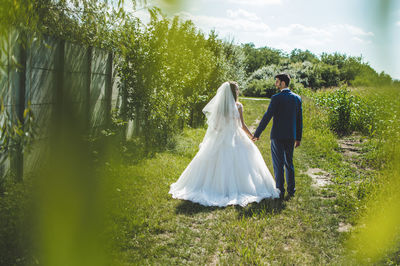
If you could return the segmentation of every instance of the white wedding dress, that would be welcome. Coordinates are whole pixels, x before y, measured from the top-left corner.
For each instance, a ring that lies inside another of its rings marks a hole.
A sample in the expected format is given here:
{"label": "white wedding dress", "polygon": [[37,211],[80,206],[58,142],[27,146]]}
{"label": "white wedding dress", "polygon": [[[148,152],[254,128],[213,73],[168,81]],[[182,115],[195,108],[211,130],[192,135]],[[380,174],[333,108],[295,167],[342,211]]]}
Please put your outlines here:
{"label": "white wedding dress", "polygon": [[252,202],[259,202],[264,198],[278,198],[280,191],[276,187],[274,179],[266,165],[260,152],[254,143],[249,138],[242,128],[238,110],[242,106],[236,104],[228,82],[224,82],[218,90],[216,95],[206,106],[203,110],[207,118],[208,129],[198,152],[176,182],[171,185],[169,192],[173,198],[187,200],[207,206],[216,206],[239,205],[244,206]]}

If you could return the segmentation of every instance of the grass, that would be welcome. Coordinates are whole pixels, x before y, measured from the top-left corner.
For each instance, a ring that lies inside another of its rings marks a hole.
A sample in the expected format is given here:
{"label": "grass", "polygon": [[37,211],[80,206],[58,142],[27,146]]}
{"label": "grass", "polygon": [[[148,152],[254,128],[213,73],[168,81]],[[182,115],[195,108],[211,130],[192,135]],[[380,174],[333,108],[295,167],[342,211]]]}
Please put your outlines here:
{"label": "grass", "polygon": [[[398,139],[400,130],[398,120],[399,104],[391,94],[381,92],[381,101],[385,103],[378,115],[385,131],[378,131],[370,138],[358,135],[347,136],[345,140],[366,140],[357,145],[361,153],[354,158],[346,155],[338,144],[339,140],[328,128],[328,113],[316,107],[310,99],[303,97],[304,128],[302,144],[295,150],[294,159],[296,174],[296,197],[281,203],[268,199],[243,207],[231,206],[224,208],[206,207],[186,201],[172,199],[168,193],[170,185],[177,180],[196,153],[205,133],[205,128],[187,128],[177,136],[175,146],[169,150],[144,157],[135,141],[123,147],[121,158],[115,154],[106,164],[99,155],[96,170],[107,181],[104,185],[105,194],[98,193],[106,204],[104,209],[109,219],[98,219],[98,221],[108,220],[105,234],[100,238],[107,241],[107,250],[111,252],[111,262],[102,264],[118,265],[225,264],[229,265],[244,264],[354,264],[374,262],[382,264],[396,264],[400,262],[398,245],[400,236],[393,225],[397,225],[400,217],[394,210],[398,209],[399,195],[396,191],[400,180]],[[93,265],[100,265],[97,253],[92,250],[88,244],[94,241],[86,231],[99,233],[90,229],[97,221],[87,222],[94,202],[90,197],[96,190],[92,183],[78,182],[87,179],[85,172],[75,175],[79,171],[75,169],[69,175],[61,171],[54,173],[74,185],[65,189],[50,182],[47,187],[51,196],[66,195],[46,200],[44,206],[52,207],[56,212],[54,223],[42,224],[44,231],[49,238],[47,244],[57,261],[64,261],[60,254],[74,258],[84,266],[82,253],[93,252],[84,257],[88,260],[93,259]],[[36,191],[24,183],[2,188],[0,206],[0,264],[36,264],[44,263],[30,253],[30,243],[38,245],[37,240],[29,242],[30,234],[23,217],[30,209],[29,191]],[[240,99],[244,106],[244,115],[247,125],[254,129],[267,108],[270,102]],[[264,132],[257,144],[268,166],[272,170],[269,135],[272,122]],[[316,176],[329,175],[330,184],[322,188],[316,188],[311,177],[306,172],[312,167]],[[82,228],[70,222],[73,217],[77,221],[86,221]],[[74,249],[70,250],[61,244],[65,238]],[[375,97],[365,91],[354,91],[368,97]],[[63,234],[51,234],[55,228]],[[375,247],[378,239],[380,250]],[[71,210],[77,210],[74,217]],[[92,181],[98,180],[95,174]]]}
{"label": "grass", "polygon": [[[196,152],[206,129],[184,129],[174,150],[157,154],[151,159],[145,160],[135,165],[121,165],[110,170],[111,178],[115,180],[112,207],[113,228],[112,233],[117,248],[114,254],[114,263],[123,265],[140,264],[263,264],[328,264],[339,260],[344,251],[343,244],[347,234],[338,232],[339,223],[346,219],[331,192],[322,192],[311,186],[312,179],[304,173],[309,166],[329,168],[330,164],[339,163],[340,159],[334,149],[336,146],[335,137],[323,127],[315,125],[312,105],[305,103],[305,131],[302,146],[295,151],[296,183],[298,193],[294,199],[280,203],[267,199],[258,204],[254,203],[244,208],[236,206],[229,206],[225,208],[206,207],[186,201],[172,199],[168,193],[170,184],[177,180]],[[261,118],[268,105],[268,101],[242,100],[246,124],[254,126],[255,121]],[[270,124],[257,144],[269,168],[272,169],[269,145]]]}

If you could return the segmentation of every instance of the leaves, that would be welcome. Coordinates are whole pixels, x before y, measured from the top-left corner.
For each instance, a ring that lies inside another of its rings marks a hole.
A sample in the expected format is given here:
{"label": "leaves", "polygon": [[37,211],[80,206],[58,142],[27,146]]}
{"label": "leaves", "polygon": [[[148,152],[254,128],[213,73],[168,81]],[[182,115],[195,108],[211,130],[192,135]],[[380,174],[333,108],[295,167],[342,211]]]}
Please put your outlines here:
{"label": "leaves", "polygon": [[0,152],[4,154],[0,161],[0,165],[4,163],[5,160],[9,157],[4,155],[9,155],[9,153],[16,150],[17,144],[22,146],[24,150],[29,150],[37,134],[36,127],[33,113],[30,106],[30,102],[28,102],[28,106],[24,111],[24,123],[17,119],[14,119],[7,109],[1,100],[0,121]]}
{"label": "leaves", "polygon": [[243,71],[243,66],[234,56],[238,51],[233,47],[229,47],[220,41],[205,38],[190,21],[180,21],[177,16],[171,21],[164,18],[154,18],[144,30],[136,27],[135,21],[127,22],[122,30],[118,32],[118,47],[121,57],[118,61],[117,70],[121,78],[119,86],[122,95],[126,95],[125,104],[121,109],[120,116],[135,120],[135,134],[141,136],[149,146],[164,147],[184,125],[195,126],[202,125],[204,117],[201,111],[204,106],[215,93],[216,88],[225,80],[238,78]]}

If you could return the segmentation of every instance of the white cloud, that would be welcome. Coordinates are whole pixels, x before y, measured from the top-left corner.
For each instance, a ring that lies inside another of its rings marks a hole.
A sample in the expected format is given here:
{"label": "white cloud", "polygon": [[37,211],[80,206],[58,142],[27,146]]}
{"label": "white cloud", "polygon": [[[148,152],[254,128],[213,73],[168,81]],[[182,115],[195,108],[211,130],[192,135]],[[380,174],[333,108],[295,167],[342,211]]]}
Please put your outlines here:
{"label": "white cloud", "polygon": [[273,27],[265,23],[255,14],[242,9],[236,10],[227,10],[227,18],[201,15],[195,15],[185,12],[180,14],[182,18],[191,20],[200,28],[206,32],[215,29],[221,38],[233,38],[242,43],[253,42],[257,46],[269,46],[287,51],[290,51],[295,48],[321,51],[338,50],[345,50],[352,48],[357,50],[360,46],[371,45],[374,34],[356,26],[347,24],[330,24],[318,26],[311,26],[300,24],[292,24],[285,26]]}
{"label": "white cloud", "polygon": [[276,5],[282,4],[282,0],[226,0],[229,2],[235,4],[247,5],[256,6]]}
{"label": "white cloud", "polygon": [[237,35],[236,33],[243,32],[262,32],[271,31],[268,25],[259,21],[252,20],[243,18],[225,18],[208,16],[200,15],[193,15],[186,12],[179,13],[182,18],[191,20],[198,26],[203,30],[208,31],[212,29],[216,29],[218,31],[223,34],[227,33]]}
{"label": "white cloud", "polygon": [[348,32],[353,35],[360,36],[373,36],[375,35],[371,32],[366,32],[362,29],[352,25],[344,24],[339,24],[341,25],[336,25],[338,31],[344,30]]}
{"label": "white cloud", "polygon": [[368,43],[370,42],[369,38],[373,36],[373,32],[367,32],[355,26],[344,24],[345,25],[339,24],[327,25],[318,27],[308,26],[300,24],[292,24],[285,27],[278,27],[265,32],[260,32],[260,35],[267,39],[275,39],[286,40],[289,42],[294,42],[295,46],[301,44],[305,49],[308,46],[323,46],[341,40],[349,40],[357,42]]}
{"label": "white cloud", "polygon": [[396,24],[399,28],[400,26],[400,22],[399,20]]}
{"label": "white cloud", "polygon": [[306,37],[311,37],[313,36],[321,38],[333,36],[330,32],[325,29],[321,28],[307,26],[300,24],[291,24],[291,25],[283,27],[279,27],[272,30],[268,32],[265,32],[266,36],[274,38],[283,38],[296,36],[301,37],[301,36]]}
{"label": "white cloud", "polygon": [[242,9],[239,9],[234,11],[230,9],[226,11],[228,12],[227,13],[228,17],[233,18],[243,18],[248,19],[252,21],[256,21],[261,20],[255,13],[252,13]]}
{"label": "white cloud", "polygon": [[373,41],[369,40],[362,39],[358,37],[352,37],[352,38],[351,40],[355,42],[357,42],[361,44],[371,44],[372,42]]}

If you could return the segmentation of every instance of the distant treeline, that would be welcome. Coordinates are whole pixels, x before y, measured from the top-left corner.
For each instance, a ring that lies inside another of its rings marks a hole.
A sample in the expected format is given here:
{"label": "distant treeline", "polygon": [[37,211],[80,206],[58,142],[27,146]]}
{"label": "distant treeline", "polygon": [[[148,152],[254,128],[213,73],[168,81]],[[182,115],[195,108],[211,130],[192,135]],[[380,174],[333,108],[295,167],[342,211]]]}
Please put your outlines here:
{"label": "distant treeline", "polygon": [[383,72],[379,73],[374,70],[361,56],[357,57],[339,53],[328,54],[324,53],[318,56],[307,50],[294,49],[288,54],[280,50],[267,47],[255,48],[254,43],[249,43],[240,45],[245,57],[245,70],[247,75],[246,84],[243,90],[243,94],[247,96],[262,96],[271,97],[276,91],[274,84],[274,77],[276,73],[283,72],[289,73],[292,78],[292,87],[298,87],[310,88],[314,90],[329,87],[337,87],[346,84],[350,86],[363,86],[367,87],[376,86],[400,85],[400,80],[392,80],[391,76]]}

